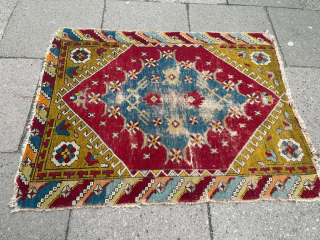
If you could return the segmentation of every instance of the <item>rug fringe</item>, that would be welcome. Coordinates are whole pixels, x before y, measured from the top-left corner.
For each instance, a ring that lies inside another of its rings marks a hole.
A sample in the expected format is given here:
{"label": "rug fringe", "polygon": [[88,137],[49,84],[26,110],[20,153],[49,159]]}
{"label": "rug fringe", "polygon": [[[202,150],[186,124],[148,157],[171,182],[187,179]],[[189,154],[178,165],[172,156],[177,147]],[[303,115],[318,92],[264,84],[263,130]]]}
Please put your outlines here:
{"label": "rug fringe", "polygon": [[315,198],[297,199],[289,199],[277,198],[279,199],[262,198],[251,200],[213,200],[208,198],[203,200],[201,200],[194,202],[144,202],[128,204],[123,204],[119,205],[115,204],[93,205],[85,205],[69,207],[46,208],[16,208],[11,211],[11,213],[23,211],[32,211],[39,212],[44,211],[46,212],[58,210],[60,211],[64,210],[83,209],[91,209],[111,207],[113,210],[128,208],[142,208],[142,206],[151,206],[160,205],[164,206],[173,205],[188,205],[199,204],[210,203],[215,204],[213,203],[222,204],[239,204],[253,203],[262,201],[277,202],[279,201],[284,202],[294,202],[295,204],[307,202],[312,202],[319,201],[320,197]]}

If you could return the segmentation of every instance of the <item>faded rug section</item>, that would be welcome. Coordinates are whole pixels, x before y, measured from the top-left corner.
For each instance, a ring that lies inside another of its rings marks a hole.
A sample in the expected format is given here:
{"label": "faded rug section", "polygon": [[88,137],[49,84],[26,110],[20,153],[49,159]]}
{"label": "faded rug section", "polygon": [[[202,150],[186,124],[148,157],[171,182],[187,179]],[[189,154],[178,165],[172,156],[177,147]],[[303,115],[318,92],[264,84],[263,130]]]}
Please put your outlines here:
{"label": "faded rug section", "polygon": [[293,107],[281,72],[275,45],[271,37],[261,33],[232,33],[140,32],[70,29],[65,28],[59,31],[54,37],[46,58],[42,81],[25,150],[16,180],[15,194],[12,205],[16,209],[40,209],[123,204],[197,202],[212,201],[240,201],[266,199],[311,200],[319,197],[320,183],[314,163],[316,155],[305,128]]}

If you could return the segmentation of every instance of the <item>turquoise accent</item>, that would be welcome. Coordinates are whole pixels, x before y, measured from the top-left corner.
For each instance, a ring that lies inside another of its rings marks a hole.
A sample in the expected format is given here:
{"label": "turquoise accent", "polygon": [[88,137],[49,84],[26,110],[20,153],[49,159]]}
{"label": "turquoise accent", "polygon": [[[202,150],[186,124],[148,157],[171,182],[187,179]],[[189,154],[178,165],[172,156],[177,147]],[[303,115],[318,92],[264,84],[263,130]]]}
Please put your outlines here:
{"label": "turquoise accent", "polygon": [[110,184],[106,186],[108,187],[103,187],[103,192],[99,195],[95,195],[95,194],[91,196],[85,204],[86,205],[102,205],[105,203],[105,199],[109,197],[114,190],[123,179],[114,179],[113,182],[109,183]]}
{"label": "turquoise accent", "polygon": [[57,58],[58,58],[60,50],[57,48],[50,48],[50,50],[52,54],[53,55]]}
{"label": "turquoise accent", "polygon": [[246,58],[247,54],[245,53],[247,52],[241,51],[236,52],[240,55],[241,54],[243,58]]}
{"label": "turquoise accent", "polygon": [[286,111],[285,110],[285,115],[287,119],[291,120],[291,118],[288,112]]}
{"label": "turquoise accent", "polygon": [[231,36],[235,38],[238,38],[245,42],[249,43],[250,44],[254,44],[255,42],[244,36],[240,34],[228,34]]}
{"label": "turquoise accent", "polygon": [[298,176],[289,176],[291,177],[287,177],[289,178],[286,182],[284,186],[284,189],[282,191],[280,190],[275,191],[272,195],[271,197],[274,198],[288,198],[288,195],[294,184],[294,183],[296,180]]}
{"label": "turquoise accent", "polygon": [[83,39],[80,38],[72,32],[72,29],[65,28],[63,31],[63,32],[68,34],[69,37],[75,41],[79,41]]}
{"label": "turquoise accent", "polygon": [[215,43],[214,41],[204,37],[199,33],[189,33],[187,34],[193,37],[199,38],[200,40],[210,44]]}
{"label": "turquoise accent", "polygon": [[34,148],[39,149],[40,145],[41,138],[37,135],[35,136],[30,135],[29,139],[31,143]]}
{"label": "turquoise accent", "polygon": [[165,190],[161,193],[157,192],[157,191],[151,195],[147,202],[149,203],[154,202],[163,202],[167,201],[167,197],[177,185],[180,179],[179,177],[174,177],[173,180],[169,181],[167,185],[165,186]]}
{"label": "turquoise accent", "polygon": [[[56,128],[56,132],[58,135],[62,135],[69,136],[70,134],[67,129],[62,129],[63,126],[65,126],[66,120],[63,120]],[[68,147],[69,150],[73,148],[72,144],[69,144]],[[63,151],[58,152],[57,150],[57,153],[61,153]],[[62,149],[57,149],[60,150]]]}
{"label": "turquoise accent", "polygon": [[39,189],[36,196],[32,199],[30,199],[26,197],[26,199],[24,203],[23,202],[20,198],[18,201],[18,203],[19,207],[24,208],[37,208],[38,201],[39,203],[42,197],[43,199],[45,195],[48,194],[49,191],[59,183],[61,183],[61,181],[52,181],[54,182],[50,182],[41,187],[40,191]]}
{"label": "turquoise accent", "polygon": [[235,178],[231,180],[229,184],[227,184],[227,188],[228,187],[225,192],[220,190],[214,195],[212,199],[215,200],[231,200],[231,197],[234,190],[236,189],[240,182],[242,178],[242,177],[235,176]]}
{"label": "turquoise accent", "polygon": [[169,43],[169,41],[161,36],[156,32],[144,32],[144,34],[150,38],[153,38],[163,43]]}
{"label": "turquoise accent", "polygon": [[114,31],[107,31],[103,30],[102,32],[108,37],[108,36],[112,36],[111,40],[112,39],[116,39],[116,40],[121,42],[125,42],[123,39],[116,36],[116,32]]}
{"label": "turquoise accent", "polygon": [[277,162],[277,156],[274,151],[275,150],[271,149],[269,150],[272,155],[272,157],[267,157],[266,159],[269,161]]}

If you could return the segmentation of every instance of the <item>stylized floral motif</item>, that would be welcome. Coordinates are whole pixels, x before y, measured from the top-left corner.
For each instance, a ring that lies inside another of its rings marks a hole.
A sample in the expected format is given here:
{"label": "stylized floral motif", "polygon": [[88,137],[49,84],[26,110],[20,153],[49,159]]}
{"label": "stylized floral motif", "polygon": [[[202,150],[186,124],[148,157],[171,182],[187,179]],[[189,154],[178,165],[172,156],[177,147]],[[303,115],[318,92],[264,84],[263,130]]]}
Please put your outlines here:
{"label": "stylized floral motif", "polygon": [[33,187],[30,189],[29,190],[27,195],[28,199],[32,199],[36,197],[38,192],[38,190],[34,187]]}
{"label": "stylized floral motif", "polygon": [[205,80],[209,80],[209,81],[213,79],[213,74],[209,71],[202,71],[201,74],[202,79]]}
{"label": "stylized floral motif", "polygon": [[163,70],[163,74],[165,75],[165,81],[164,79],[163,84],[169,83],[167,84],[172,85],[176,85],[181,84],[181,81],[179,80],[180,72],[180,68],[176,67],[177,68],[169,68],[165,70]]}
{"label": "stylized floral motif", "polygon": [[304,184],[303,184],[306,189],[310,191],[312,191],[314,188],[315,187],[314,182],[311,181],[307,179]]}
{"label": "stylized floral motif", "polygon": [[268,53],[262,52],[253,52],[250,54],[252,62],[256,64],[257,65],[268,65],[271,61],[270,55],[266,54]]}
{"label": "stylized floral motif", "polygon": [[49,87],[50,85],[50,83],[46,81],[47,82],[45,82],[41,85],[44,87]]}
{"label": "stylized floral motif", "polygon": [[159,182],[156,187],[156,191],[161,194],[162,193],[165,191],[165,185],[161,182]]}
{"label": "stylized floral motif", "polygon": [[234,84],[230,79],[227,84],[227,82],[223,82],[224,87],[222,88],[225,89],[226,91],[230,91],[228,90],[232,91],[236,88],[234,88]]}
{"label": "stylized floral motif", "polygon": [[249,100],[249,102],[251,105],[255,103],[259,103],[260,102],[259,97],[256,93],[252,93],[252,95],[248,94],[247,95],[247,96]]}
{"label": "stylized floral motif", "polygon": [[100,185],[98,183],[94,189],[94,194],[98,196],[103,192],[103,187]]}
{"label": "stylized floral motif", "polygon": [[241,57],[246,58],[247,54],[245,51],[237,51],[239,57]]}
{"label": "stylized floral motif", "polygon": [[193,116],[194,117],[190,117],[189,119],[189,123],[192,125],[197,125],[199,121],[198,122],[198,118]]}
{"label": "stylized floral motif", "polygon": [[265,153],[267,156],[266,160],[269,161],[277,162],[277,156],[273,149],[270,149],[265,152]]}
{"label": "stylized floral motif", "polygon": [[304,154],[302,148],[300,147],[300,143],[296,142],[294,139],[290,138],[291,139],[280,139],[280,140],[277,145],[278,145],[279,149],[280,155],[285,158],[288,162],[293,161],[301,161],[304,156]]}
{"label": "stylized floral motif", "polygon": [[69,185],[65,185],[61,191],[61,195],[65,198],[67,198],[71,193],[71,187],[70,189]]}
{"label": "stylized floral motif", "polygon": [[159,149],[157,148],[161,145],[160,144],[161,137],[157,135],[150,135],[148,138],[148,147],[150,148],[154,147],[152,148]]}
{"label": "stylized floral motif", "polygon": [[62,33],[62,37],[67,38],[69,36],[68,33],[64,32]]}
{"label": "stylized floral motif", "polygon": [[154,61],[152,57],[151,59],[146,59],[146,66],[149,67],[155,67],[157,64],[155,59]]}
{"label": "stylized floral motif", "polygon": [[168,131],[171,135],[178,136],[187,132],[187,130],[184,126],[184,118],[180,118],[179,116],[175,115],[173,116],[170,117],[172,118],[165,118],[168,120],[168,124],[167,133]]}
{"label": "stylized floral motif", "polygon": [[203,137],[202,138],[201,134],[192,134],[190,137],[191,143],[193,147],[197,147],[202,148],[202,147],[205,143]]}
{"label": "stylized floral motif", "polygon": [[128,74],[129,75],[129,79],[137,79],[139,76],[136,71],[135,69],[131,71],[131,69]]}
{"label": "stylized floral motif", "polygon": [[255,39],[257,40],[257,41],[261,43],[264,42],[264,39],[259,37]]}
{"label": "stylized floral motif", "polygon": [[101,101],[99,92],[98,94],[93,93],[95,92],[90,92],[92,93],[88,94],[88,96],[90,100],[87,102],[91,103],[98,104],[99,101]]}
{"label": "stylized floral motif", "polygon": [[31,159],[29,158],[24,158],[21,162],[21,164],[25,167],[29,166],[31,163]]}
{"label": "stylized floral motif", "polygon": [[131,183],[130,185],[128,182],[124,188],[125,193],[128,195],[131,193],[132,189]]}
{"label": "stylized floral motif", "polygon": [[184,95],[185,100],[189,105],[191,107],[193,106],[197,108],[200,108],[201,105],[205,99],[206,98],[202,96],[202,94],[197,90],[195,90],[190,93],[187,90],[186,93],[188,93]]}
{"label": "stylized floral motif", "polygon": [[112,118],[113,116],[116,120],[118,117],[119,115],[120,117],[120,111],[121,111],[120,107],[116,106],[113,107],[113,106],[108,109],[109,114],[108,117]]}
{"label": "stylized floral motif", "polygon": [[117,91],[117,92],[121,90],[121,85],[122,85],[118,80],[115,82],[111,81],[110,84],[110,91],[115,92],[113,91]]}
{"label": "stylized floral motif", "polygon": [[159,82],[160,81],[160,77],[156,75],[152,75],[151,77],[151,81],[154,82]]}
{"label": "stylized floral motif", "polygon": [[227,190],[228,186],[224,181],[220,181],[218,185],[218,189],[223,192],[225,192]]}
{"label": "stylized floral motif", "polygon": [[275,187],[278,188],[276,189],[282,191],[284,188],[284,183],[279,180],[275,183]]}
{"label": "stylized floral motif", "polygon": [[173,149],[175,148],[171,149],[170,154],[170,158],[169,160],[173,161],[171,162],[175,162],[179,163],[183,160],[182,155],[182,153],[180,149],[179,148]]}
{"label": "stylized floral motif", "polygon": [[162,104],[163,103],[162,99],[162,95],[158,94],[157,92],[153,93],[152,92],[148,92],[146,96],[142,99],[147,102],[148,106],[152,106],[154,105],[158,106],[158,104]]}
{"label": "stylized floral motif", "polygon": [[50,61],[49,61],[45,64],[49,67],[53,67],[54,66],[54,62]]}
{"label": "stylized floral motif", "polygon": [[129,121],[127,124],[127,130],[130,132],[134,133],[134,134],[141,129],[139,127],[140,124],[136,121],[132,122],[134,121]]}
{"label": "stylized floral motif", "polygon": [[182,61],[181,63],[181,67],[184,69],[191,69],[192,67],[192,63],[188,60],[186,61]]}
{"label": "stylized floral motif", "polygon": [[91,59],[91,52],[86,48],[77,48],[71,51],[70,61],[71,60],[75,63],[85,63]]}
{"label": "stylized floral motif", "polygon": [[232,107],[228,109],[228,113],[229,112],[231,117],[234,118],[234,117],[239,118],[240,118],[240,110],[239,108],[235,106],[236,107]]}
{"label": "stylized floral motif", "polygon": [[251,182],[250,180],[247,184],[247,187],[251,190],[255,190],[257,187],[257,183],[251,180]]}
{"label": "stylized floral motif", "polygon": [[39,135],[39,130],[37,129],[32,129],[30,133],[31,136],[35,136]]}
{"label": "stylized floral motif", "polygon": [[184,79],[185,82],[189,83],[193,82],[193,80],[191,76],[186,76]]}
{"label": "stylized floral motif", "polygon": [[196,189],[196,188],[195,184],[191,181],[189,181],[186,186],[185,188],[188,192],[193,193]]}
{"label": "stylized floral motif", "polygon": [[210,124],[212,128],[211,129],[215,132],[217,132],[221,133],[223,130],[224,129],[221,122],[218,120],[216,121],[212,121]]}
{"label": "stylized floral motif", "polygon": [[156,126],[160,126],[162,123],[163,122],[161,118],[154,118],[153,121],[153,125]]}
{"label": "stylized floral motif", "polygon": [[78,156],[80,147],[81,146],[77,145],[75,141],[69,142],[65,142],[63,141],[54,147],[54,151],[52,154],[53,158],[52,156],[51,160],[57,167],[59,166],[63,166],[63,167],[67,166],[71,166],[74,162],[78,160]]}
{"label": "stylized floral motif", "polygon": [[169,50],[165,51],[163,51],[162,57],[167,59],[171,59],[173,57],[173,53]]}

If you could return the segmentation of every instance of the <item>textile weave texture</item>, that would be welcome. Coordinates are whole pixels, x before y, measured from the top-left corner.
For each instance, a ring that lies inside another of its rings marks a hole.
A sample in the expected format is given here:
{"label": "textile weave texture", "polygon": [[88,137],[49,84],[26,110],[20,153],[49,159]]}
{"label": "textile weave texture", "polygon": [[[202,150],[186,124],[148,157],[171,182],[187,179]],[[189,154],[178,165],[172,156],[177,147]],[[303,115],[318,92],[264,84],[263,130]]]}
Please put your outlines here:
{"label": "textile weave texture", "polygon": [[122,206],[153,203],[192,203],[212,201],[283,200],[313,200],[319,197],[320,183],[317,172],[315,151],[302,121],[294,109],[273,38],[263,33],[212,33],[118,31],[64,28],[56,33],[48,50],[33,115],[24,152],[16,179],[15,194],[11,204],[14,210],[31,209],[44,209],[109,205]]}

